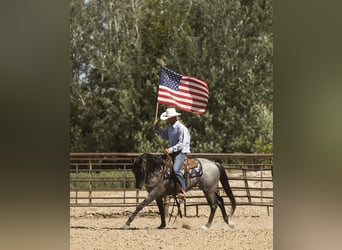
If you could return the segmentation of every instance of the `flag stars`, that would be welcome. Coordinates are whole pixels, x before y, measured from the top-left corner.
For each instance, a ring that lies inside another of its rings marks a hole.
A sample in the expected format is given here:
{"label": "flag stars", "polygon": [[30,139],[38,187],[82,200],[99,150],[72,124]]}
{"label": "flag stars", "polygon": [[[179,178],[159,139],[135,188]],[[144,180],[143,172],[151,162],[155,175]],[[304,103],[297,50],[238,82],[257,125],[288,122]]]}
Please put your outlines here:
{"label": "flag stars", "polygon": [[162,67],[160,75],[160,79],[161,85],[165,86],[169,88],[177,91],[178,90],[180,81],[182,77],[182,75],[172,71],[164,67]]}

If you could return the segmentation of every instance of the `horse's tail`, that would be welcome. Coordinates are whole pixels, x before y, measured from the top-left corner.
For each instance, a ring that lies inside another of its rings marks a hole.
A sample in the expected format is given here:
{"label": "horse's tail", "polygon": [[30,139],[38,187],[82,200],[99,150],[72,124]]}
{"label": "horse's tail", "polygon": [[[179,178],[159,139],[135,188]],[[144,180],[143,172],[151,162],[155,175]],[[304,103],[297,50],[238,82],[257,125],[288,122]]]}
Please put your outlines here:
{"label": "horse's tail", "polygon": [[236,207],[236,203],[235,198],[232,192],[231,188],[229,184],[228,177],[224,168],[222,165],[216,162],[215,164],[217,165],[220,171],[220,181],[227,195],[230,200],[231,204],[231,215],[233,215]]}

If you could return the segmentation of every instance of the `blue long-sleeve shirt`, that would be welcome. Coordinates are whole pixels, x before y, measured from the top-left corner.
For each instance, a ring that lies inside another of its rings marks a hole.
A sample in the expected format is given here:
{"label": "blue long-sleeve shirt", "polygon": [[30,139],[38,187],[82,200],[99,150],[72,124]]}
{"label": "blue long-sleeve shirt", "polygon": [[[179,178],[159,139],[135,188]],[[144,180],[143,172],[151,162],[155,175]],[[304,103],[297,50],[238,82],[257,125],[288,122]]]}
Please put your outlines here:
{"label": "blue long-sleeve shirt", "polygon": [[170,153],[181,151],[183,153],[190,153],[190,134],[187,128],[182,124],[178,121],[177,121],[172,125],[168,125],[164,130],[160,128],[157,128],[156,131],[163,139],[168,140],[169,140],[169,145],[171,146],[167,149],[169,149]]}

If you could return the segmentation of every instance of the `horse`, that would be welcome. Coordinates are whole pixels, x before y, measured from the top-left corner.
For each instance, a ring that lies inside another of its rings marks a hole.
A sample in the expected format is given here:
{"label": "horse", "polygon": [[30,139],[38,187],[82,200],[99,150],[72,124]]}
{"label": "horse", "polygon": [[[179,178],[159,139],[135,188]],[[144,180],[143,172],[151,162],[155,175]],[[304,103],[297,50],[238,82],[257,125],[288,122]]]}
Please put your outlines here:
{"label": "horse", "polygon": [[[139,212],[140,211],[154,200],[156,200],[160,215],[161,223],[158,229],[161,229],[166,227],[163,197],[167,195],[173,195],[175,198],[175,185],[173,179],[167,176],[166,160],[162,156],[145,153],[135,159],[133,163],[132,170],[134,174],[136,182],[136,188],[141,189],[144,185],[148,193],[147,197],[138,205],[132,215],[128,219],[123,228],[128,229],[131,223]],[[197,185],[203,192],[210,207],[210,213],[208,221],[204,228],[210,228],[218,205],[220,207],[224,221],[229,225],[228,216],[224,206],[223,198],[218,194],[217,189],[219,179],[231,203],[230,217],[233,215],[236,207],[236,201],[229,184],[228,177],[225,170],[221,164],[203,158],[194,159],[202,166],[202,175],[195,177],[191,177],[188,186],[188,190]]]}

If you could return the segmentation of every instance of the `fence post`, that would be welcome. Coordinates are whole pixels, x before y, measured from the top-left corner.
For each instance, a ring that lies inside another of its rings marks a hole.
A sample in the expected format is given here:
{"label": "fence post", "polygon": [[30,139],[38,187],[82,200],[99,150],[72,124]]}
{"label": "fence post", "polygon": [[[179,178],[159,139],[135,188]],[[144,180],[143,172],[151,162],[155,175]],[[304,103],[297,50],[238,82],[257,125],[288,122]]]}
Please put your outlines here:
{"label": "fence post", "polygon": [[93,203],[92,202],[92,197],[91,199],[92,195],[92,163],[90,159],[89,162],[89,204]]}
{"label": "fence post", "polygon": [[140,204],[139,203],[139,191],[140,190],[136,189],[136,205]]}
{"label": "fence post", "polygon": [[263,203],[263,166],[262,164],[260,170],[261,168],[261,203]]}
{"label": "fence post", "polygon": [[246,171],[246,166],[243,165],[243,160],[241,160],[241,168],[243,172],[244,181],[247,195],[248,199],[248,201],[251,205],[252,200],[251,202],[251,196],[249,188],[247,176]]}
{"label": "fence post", "polygon": [[124,164],[124,204],[126,204],[126,164]]}
{"label": "fence post", "polygon": [[76,198],[75,203],[78,204],[78,164],[76,164],[76,180],[75,187],[76,191],[75,198]]}

